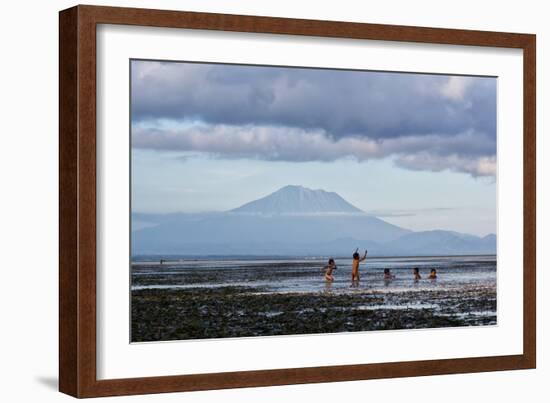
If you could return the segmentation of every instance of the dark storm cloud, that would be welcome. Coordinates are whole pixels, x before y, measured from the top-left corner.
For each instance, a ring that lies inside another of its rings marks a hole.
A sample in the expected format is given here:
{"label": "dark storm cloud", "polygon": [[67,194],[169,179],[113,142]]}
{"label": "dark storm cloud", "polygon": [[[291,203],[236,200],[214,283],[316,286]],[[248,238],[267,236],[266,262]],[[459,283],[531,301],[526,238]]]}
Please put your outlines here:
{"label": "dark storm cloud", "polygon": [[373,138],[384,138],[416,133],[430,134],[437,133],[455,134],[470,129],[490,134],[495,133],[496,84],[493,78],[455,77],[456,88],[445,91],[450,78],[446,76],[329,70],[175,63],[134,62],[132,66],[132,116],[134,121],[162,118],[179,119],[195,119],[214,124],[244,125],[249,124],[276,125],[314,129],[322,129],[336,137],[348,135],[364,135]]}
{"label": "dark storm cloud", "polygon": [[[496,79],[466,77],[326,70],[176,63],[132,62],[132,105],[133,141],[134,147],[203,151],[230,158],[252,158],[293,161],[327,161],[349,156],[361,160],[395,155],[397,165],[409,169],[423,169],[435,171],[450,169],[475,175],[494,175],[495,167],[488,167],[496,155]],[[161,121],[177,122],[168,128],[160,129],[154,123]]]}

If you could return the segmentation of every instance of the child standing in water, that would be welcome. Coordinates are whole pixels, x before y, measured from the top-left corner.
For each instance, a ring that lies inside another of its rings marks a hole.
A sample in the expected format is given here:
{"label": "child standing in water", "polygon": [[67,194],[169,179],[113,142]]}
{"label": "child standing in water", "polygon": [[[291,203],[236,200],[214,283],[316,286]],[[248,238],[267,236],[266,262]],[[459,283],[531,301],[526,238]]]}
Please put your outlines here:
{"label": "child standing in water", "polygon": [[352,269],[352,285],[357,284],[359,281],[359,264],[360,262],[365,260],[367,255],[367,250],[365,250],[365,253],[361,259],[360,256],[358,252],[358,248],[353,254]]}
{"label": "child standing in water", "polygon": [[328,282],[333,282],[334,280],[333,271],[338,268],[336,267],[335,262],[333,258],[330,258],[327,265],[323,268],[325,271],[325,280]]}
{"label": "child standing in water", "polygon": [[392,280],[396,278],[397,277],[393,274],[392,274],[390,269],[389,268],[385,268],[387,269],[384,269],[384,280]]}
{"label": "child standing in water", "polygon": [[421,279],[422,278],[419,272],[419,268],[418,267],[414,267],[416,268],[413,268],[413,272],[414,280],[417,281]]}
{"label": "child standing in water", "polygon": [[428,278],[431,280],[433,280],[437,279],[437,276],[436,269],[431,269],[431,270],[430,274]]}

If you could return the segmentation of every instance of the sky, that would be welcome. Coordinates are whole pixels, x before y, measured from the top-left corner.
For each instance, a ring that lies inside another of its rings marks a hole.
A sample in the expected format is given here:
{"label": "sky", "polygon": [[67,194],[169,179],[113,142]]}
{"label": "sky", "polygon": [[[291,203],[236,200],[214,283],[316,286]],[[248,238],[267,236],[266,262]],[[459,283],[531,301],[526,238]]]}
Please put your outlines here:
{"label": "sky", "polygon": [[496,78],[322,69],[132,60],[131,70],[132,211],[155,213],[225,211],[267,195],[288,184],[335,192],[359,208],[394,224],[414,230],[444,229],[481,235],[496,232]]}

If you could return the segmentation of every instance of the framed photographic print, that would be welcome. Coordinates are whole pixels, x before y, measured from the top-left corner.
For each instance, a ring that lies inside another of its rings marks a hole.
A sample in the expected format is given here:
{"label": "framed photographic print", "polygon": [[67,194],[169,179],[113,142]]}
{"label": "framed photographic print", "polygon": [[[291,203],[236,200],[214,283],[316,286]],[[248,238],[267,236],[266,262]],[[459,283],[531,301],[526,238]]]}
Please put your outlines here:
{"label": "framed photographic print", "polygon": [[535,284],[535,35],[156,10],[79,6],[60,12],[60,391],[78,397],[90,397],[535,368],[536,363]]}

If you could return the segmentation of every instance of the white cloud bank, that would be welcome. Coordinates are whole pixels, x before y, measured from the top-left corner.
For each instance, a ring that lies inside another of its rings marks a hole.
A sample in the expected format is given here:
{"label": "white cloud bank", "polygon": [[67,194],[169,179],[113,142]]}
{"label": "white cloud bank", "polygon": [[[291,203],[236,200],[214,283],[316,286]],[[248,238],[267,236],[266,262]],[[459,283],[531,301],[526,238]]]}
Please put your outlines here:
{"label": "white cloud bank", "polygon": [[[410,170],[440,171],[447,170],[466,173],[475,176],[496,176],[496,157],[483,152],[492,145],[484,146],[479,134],[469,131],[454,136],[444,135],[414,135],[375,140],[365,136],[357,137],[350,136],[337,139],[332,137],[323,130],[309,130],[291,127],[246,125],[242,126],[220,124],[218,125],[194,125],[186,128],[174,129],[153,129],[137,126],[132,128],[132,146],[136,148],[206,152],[218,157],[234,159],[247,158],[277,161],[305,162],[310,161],[333,161],[344,158],[353,158],[359,161],[389,157],[393,157],[396,165]],[[481,144],[476,152],[472,152],[471,145],[474,138],[477,144]]]}

